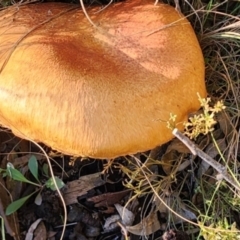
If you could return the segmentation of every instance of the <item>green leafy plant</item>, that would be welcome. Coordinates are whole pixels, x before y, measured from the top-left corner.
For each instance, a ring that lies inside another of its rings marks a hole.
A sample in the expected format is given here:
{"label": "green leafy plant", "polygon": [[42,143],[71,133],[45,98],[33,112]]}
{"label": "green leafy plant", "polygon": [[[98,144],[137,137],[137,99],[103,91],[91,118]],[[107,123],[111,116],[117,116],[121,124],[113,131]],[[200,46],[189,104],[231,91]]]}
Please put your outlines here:
{"label": "green leafy plant", "polygon": [[200,224],[201,232],[200,230],[200,235],[204,237],[204,239],[211,240],[218,240],[240,239],[240,235],[239,231],[236,226],[236,223],[229,224],[227,218],[223,218],[225,219],[221,220],[214,224],[212,224],[207,228],[203,225]]}
{"label": "green leafy plant", "polygon": [[185,135],[189,137],[191,139],[195,139],[200,135],[198,134],[203,134],[205,135],[214,130],[213,126],[217,123],[216,118],[216,114],[220,112],[226,108],[224,105],[222,100],[218,101],[212,106],[210,105],[211,99],[211,98],[202,99],[198,93],[198,97],[202,107],[203,111],[202,113],[189,118],[189,121],[184,123],[185,129]]}
{"label": "green leafy plant", "polygon": [[42,191],[45,187],[50,189],[54,191],[57,189],[55,188],[61,189],[64,185],[63,181],[59,178],[55,176],[51,177],[48,174],[47,168],[45,165],[43,169],[44,174],[48,177],[48,180],[43,184],[40,182],[38,174],[39,170],[38,162],[35,156],[31,156],[29,160],[28,165],[29,170],[33,176],[35,178],[36,182],[31,181],[26,178],[19,170],[15,169],[13,165],[10,163],[7,164],[7,168],[5,169],[0,169],[0,173],[5,177],[9,177],[16,181],[18,181],[26,183],[33,185],[37,187],[37,190],[27,196],[24,197],[12,202],[6,209],[6,215],[9,215],[13,213],[19,209],[29,198],[37,193],[38,193],[35,199],[35,203],[39,205],[40,205],[42,201],[41,194]]}

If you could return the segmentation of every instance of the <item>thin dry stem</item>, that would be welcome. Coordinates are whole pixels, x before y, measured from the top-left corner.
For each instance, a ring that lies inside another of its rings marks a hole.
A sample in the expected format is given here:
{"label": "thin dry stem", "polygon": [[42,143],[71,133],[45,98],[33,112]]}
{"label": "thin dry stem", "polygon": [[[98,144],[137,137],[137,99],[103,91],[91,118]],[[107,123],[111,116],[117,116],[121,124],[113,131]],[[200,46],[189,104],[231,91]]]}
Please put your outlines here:
{"label": "thin dry stem", "polygon": [[216,161],[208,155],[205,153],[199,148],[187,137],[183,134],[177,129],[176,128],[172,131],[173,135],[174,135],[187,146],[192,153],[193,155],[197,155],[198,156],[203,160],[205,161],[217,171],[221,174],[222,178],[224,179],[238,190],[238,191],[240,195],[240,187],[239,183],[234,180],[228,173],[225,167]]}
{"label": "thin dry stem", "polygon": [[91,25],[95,27],[96,28],[98,28],[96,24],[93,22],[88,14],[84,5],[83,0],[79,0],[80,2],[80,4],[82,8],[84,14],[87,19]]}

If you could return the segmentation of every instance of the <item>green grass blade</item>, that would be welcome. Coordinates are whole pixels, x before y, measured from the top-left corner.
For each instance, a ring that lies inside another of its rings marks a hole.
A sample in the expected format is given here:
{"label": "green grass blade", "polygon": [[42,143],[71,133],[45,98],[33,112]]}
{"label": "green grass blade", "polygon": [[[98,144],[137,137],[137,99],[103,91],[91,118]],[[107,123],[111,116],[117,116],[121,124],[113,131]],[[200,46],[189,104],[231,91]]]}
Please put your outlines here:
{"label": "green grass blade", "polygon": [[13,179],[17,181],[28,183],[39,187],[41,186],[37,184],[31,181],[30,181],[24,177],[24,176],[19,170],[15,169],[12,165],[8,164],[7,166],[7,170],[8,176],[9,176]]}
{"label": "green grass blade", "polygon": [[36,180],[40,183],[38,176],[38,163],[37,158],[33,155],[32,155],[29,160],[28,165],[30,171]]}
{"label": "green grass blade", "polygon": [[30,198],[35,192],[27,196],[17,200],[13,202],[9,205],[8,206],[6,209],[6,215],[9,215],[15,212]]}

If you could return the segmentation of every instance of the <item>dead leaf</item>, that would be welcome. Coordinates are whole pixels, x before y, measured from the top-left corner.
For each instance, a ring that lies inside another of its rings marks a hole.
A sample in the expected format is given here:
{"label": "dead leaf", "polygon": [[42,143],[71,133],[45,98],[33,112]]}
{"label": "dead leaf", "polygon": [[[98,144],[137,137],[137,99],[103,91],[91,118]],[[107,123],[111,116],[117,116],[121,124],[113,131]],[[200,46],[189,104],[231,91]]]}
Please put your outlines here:
{"label": "dead leaf", "polygon": [[164,171],[168,176],[171,175],[173,166],[174,164],[174,162],[176,162],[178,158],[177,152],[174,150],[170,150],[172,151],[167,152],[162,156],[161,161],[162,164],[161,165]]}
{"label": "dead leaf", "polygon": [[189,149],[187,148],[185,144],[183,144],[180,140],[176,138],[177,139],[173,139],[168,147],[166,151],[166,153],[171,151],[174,150],[180,153],[184,153],[187,154],[191,153]]}
{"label": "dead leaf", "polygon": [[50,240],[55,240],[55,235],[58,233],[55,231],[48,231],[47,235],[47,239]]}
{"label": "dead leaf", "polygon": [[6,230],[6,232],[16,240],[19,240],[20,238],[20,232],[19,228],[18,217],[16,213],[14,213],[8,216],[6,216],[4,210],[11,202],[10,198],[6,190],[5,183],[0,175],[0,194],[1,192],[0,199],[0,216],[4,219],[4,223]]}
{"label": "dead leaf", "polygon": [[220,128],[224,134],[226,138],[226,139],[231,141],[232,137],[233,137],[233,133],[234,129],[232,125],[231,124],[231,120],[230,120],[228,115],[227,114],[227,113],[222,111],[217,114],[217,122],[219,123],[220,127]]}
{"label": "dead leaf", "polygon": [[43,240],[47,239],[47,234],[45,226],[43,222],[42,223],[42,219],[38,219],[33,223],[32,223],[26,235],[25,240],[33,240],[31,239],[38,240]]}
{"label": "dead leaf", "polygon": [[165,229],[165,224],[161,225],[158,219],[157,212],[151,212],[147,217],[143,218],[141,222],[133,226],[126,226],[127,231],[133,234],[140,236],[146,236],[151,234],[161,229]]}
{"label": "dead leaf", "polygon": [[22,165],[20,166],[27,164],[31,156],[35,156],[37,160],[41,160],[45,158],[46,157],[40,154],[36,154],[32,153],[30,154],[28,154],[20,157],[16,157],[10,161],[14,166],[15,167],[19,166]]}
{"label": "dead leaf", "polygon": [[130,226],[133,224],[135,218],[134,214],[125,207],[124,207],[119,204],[115,204],[115,206],[121,218],[121,220],[122,224]]}
{"label": "dead leaf", "polygon": [[124,190],[122,191],[110,193],[107,193],[92,197],[86,200],[94,203],[96,204],[94,206],[99,208],[100,207],[108,207],[120,202],[131,190]]}
{"label": "dead leaf", "polygon": [[[22,153],[24,153],[29,152],[30,148],[30,144],[29,141],[21,139],[22,138],[17,137],[11,132],[8,130],[4,129],[0,127],[0,149],[1,147],[2,146],[10,143],[12,147],[11,150],[12,151],[18,151]],[[10,157],[10,154],[9,155]]]}
{"label": "dead leaf", "polygon": [[113,215],[112,216],[107,218],[105,221],[104,225],[103,226],[104,233],[110,232],[115,230],[120,227],[119,226],[117,223],[117,222],[121,221],[121,217],[117,214]]}
{"label": "dead leaf", "polygon": [[43,240],[47,239],[47,233],[45,225],[42,220],[38,225],[35,231],[34,232],[34,240]]}
{"label": "dead leaf", "polygon": [[88,191],[94,188],[102,185],[106,183],[105,182],[101,177],[101,173],[98,172],[98,173],[86,175],[86,176],[81,177],[77,180],[70,182],[66,184],[66,188],[64,190],[64,198],[66,205],[75,204],[73,203],[78,203],[78,202],[77,198],[83,195],[87,194]]}
{"label": "dead leaf", "polygon": [[186,168],[191,164],[191,161],[190,160],[186,160],[180,164],[177,168],[177,172],[181,172],[182,171]]}

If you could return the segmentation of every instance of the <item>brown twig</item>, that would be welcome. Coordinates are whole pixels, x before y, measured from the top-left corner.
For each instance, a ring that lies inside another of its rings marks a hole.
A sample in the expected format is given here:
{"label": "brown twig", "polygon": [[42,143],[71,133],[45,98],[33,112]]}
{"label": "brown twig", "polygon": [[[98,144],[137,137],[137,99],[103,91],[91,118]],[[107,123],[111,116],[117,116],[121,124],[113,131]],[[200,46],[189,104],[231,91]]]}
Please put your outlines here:
{"label": "brown twig", "polygon": [[194,156],[195,155],[196,155],[206,162],[211,166],[217,171],[221,174],[222,178],[224,179],[233,186],[240,192],[240,186],[235,180],[227,171],[226,167],[216,161],[204,152],[199,148],[187,137],[183,134],[176,128],[172,131],[173,135],[174,135],[187,146]]}

